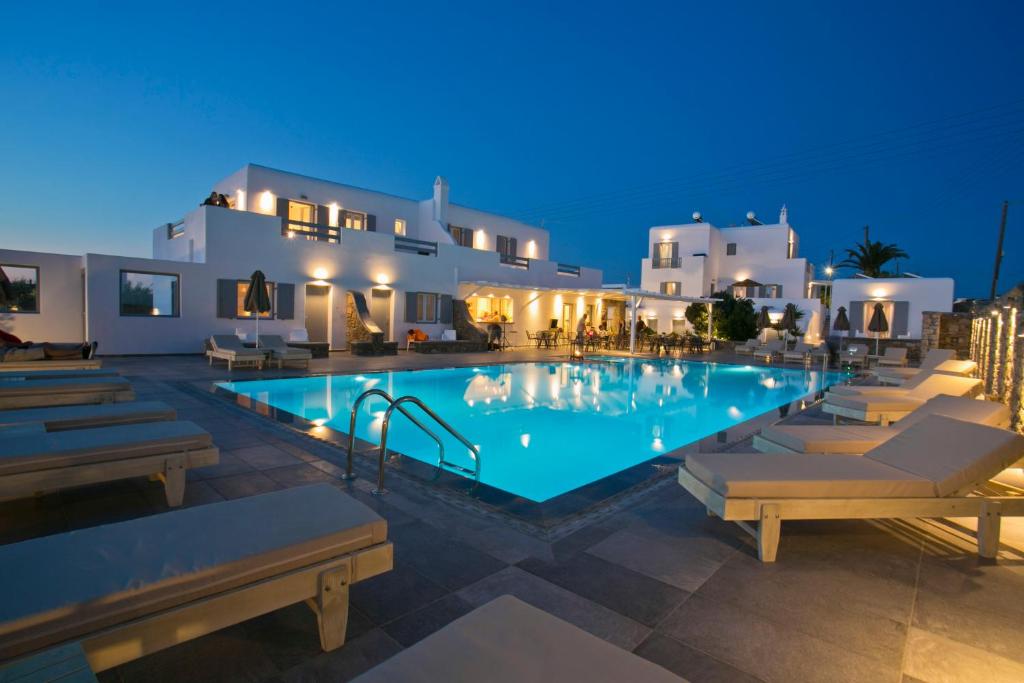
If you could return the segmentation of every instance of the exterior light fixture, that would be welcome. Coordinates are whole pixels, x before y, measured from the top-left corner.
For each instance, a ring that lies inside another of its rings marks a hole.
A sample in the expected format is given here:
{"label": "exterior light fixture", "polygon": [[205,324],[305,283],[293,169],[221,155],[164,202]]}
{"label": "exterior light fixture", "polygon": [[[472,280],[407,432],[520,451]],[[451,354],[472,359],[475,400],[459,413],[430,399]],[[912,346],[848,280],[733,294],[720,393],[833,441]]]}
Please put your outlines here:
{"label": "exterior light fixture", "polygon": [[260,194],[259,203],[260,210],[265,213],[269,213],[273,211],[275,203],[275,197],[268,189]]}
{"label": "exterior light fixture", "polygon": [[328,273],[326,269],[321,267],[322,268],[316,268],[313,272],[313,277],[318,280],[326,280],[328,276]]}

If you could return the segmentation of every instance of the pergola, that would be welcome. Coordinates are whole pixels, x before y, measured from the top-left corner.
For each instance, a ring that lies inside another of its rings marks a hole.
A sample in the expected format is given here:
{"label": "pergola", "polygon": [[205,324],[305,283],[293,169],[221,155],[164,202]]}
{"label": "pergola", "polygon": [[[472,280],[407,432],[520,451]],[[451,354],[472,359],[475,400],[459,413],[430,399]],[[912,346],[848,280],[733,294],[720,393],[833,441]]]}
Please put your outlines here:
{"label": "pergola", "polygon": [[601,297],[607,300],[628,302],[630,311],[630,339],[629,350],[631,354],[635,353],[637,309],[646,299],[689,304],[699,303],[704,304],[708,307],[708,341],[711,342],[713,325],[713,305],[722,299],[665,294],[642,289],[623,286],[609,286],[598,289],[562,288],[546,288],[534,286],[485,281],[462,281],[458,284],[480,289],[485,288],[525,290],[536,292],[537,298],[542,294],[557,294]]}

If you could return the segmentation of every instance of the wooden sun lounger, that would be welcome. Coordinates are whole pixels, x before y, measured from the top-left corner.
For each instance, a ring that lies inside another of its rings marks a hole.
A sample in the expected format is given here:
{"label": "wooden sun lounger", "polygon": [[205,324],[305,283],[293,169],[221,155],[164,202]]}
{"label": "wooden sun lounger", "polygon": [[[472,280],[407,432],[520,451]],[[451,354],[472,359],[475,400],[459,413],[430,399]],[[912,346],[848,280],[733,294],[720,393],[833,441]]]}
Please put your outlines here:
{"label": "wooden sun lounger", "polygon": [[328,484],[318,484],[206,505],[0,546],[0,565],[6,569],[0,587],[0,661],[27,656],[78,640],[93,671],[98,672],[293,604],[305,601],[317,616],[322,649],[333,650],[345,641],[350,585],[392,569],[393,553],[385,520],[368,507]]}
{"label": "wooden sun lounger", "polygon": [[753,446],[755,450],[765,453],[795,453],[862,454],[874,448],[930,415],[942,415],[969,422],[1000,428],[1008,428],[1010,421],[1010,411],[1005,405],[992,401],[975,400],[967,398],[940,395],[931,399],[904,418],[888,426],[872,425],[831,425],[777,424],[766,427],[754,437]]}
{"label": "wooden sun lounger", "polygon": [[919,368],[887,367],[879,368],[873,371],[879,382],[886,384],[905,385],[912,380],[923,375],[936,373],[963,376],[973,376],[977,370],[977,365],[974,361],[949,359],[932,366]]}
{"label": "wooden sun lounger", "polygon": [[210,366],[215,358],[227,362],[229,372],[233,369],[235,365],[252,365],[258,369],[262,369],[266,360],[266,352],[259,349],[245,347],[236,335],[214,335],[209,338],[210,349],[206,351]]}
{"label": "wooden sun lounger", "polygon": [[30,425],[40,425],[40,431],[49,432],[143,422],[167,421],[176,419],[176,411],[166,403],[155,401],[132,401],[112,404],[80,405],[0,411],[0,434],[7,428]]}
{"label": "wooden sun lounger", "polygon": [[0,362],[0,373],[34,371],[68,370],[77,369],[98,369],[102,367],[102,360],[95,358],[90,359],[63,359],[45,360]]}
{"label": "wooden sun lounger", "polygon": [[933,374],[928,376],[915,387],[905,391],[900,388],[864,387],[876,391],[866,391],[853,395],[830,391],[826,393],[822,408],[825,413],[832,414],[836,421],[840,416],[867,422],[877,422],[884,425],[902,418],[920,407],[929,399],[941,394],[956,396],[975,396],[980,394],[983,388],[982,382],[976,379],[946,375]]}
{"label": "wooden sun lounger", "polygon": [[653,663],[509,595],[502,595],[465,615],[354,679],[354,683],[425,683],[485,681],[489,683],[519,683],[531,681],[553,681],[599,683],[685,683],[683,679]]}
{"label": "wooden sun lounger", "polygon": [[282,368],[285,363],[299,363],[308,369],[312,356],[312,352],[306,349],[289,346],[280,335],[259,335],[260,349],[269,353],[269,362],[276,362],[278,368]]}
{"label": "wooden sun lounger", "polygon": [[760,560],[771,563],[776,557],[783,519],[855,519],[977,517],[979,555],[992,559],[998,552],[1001,516],[1024,516],[1024,491],[1004,488],[1005,495],[972,494],[981,487],[994,488],[989,480],[1024,457],[1024,437],[1013,432],[932,415],[861,456],[814,454],[697,454],[688,456],[678,472],[679,483],[707,507],[708,512],[736,523],[756,538]]}
{"label": "wooden sun lounger", "polygon": [[102,427],[47,433],[7,436],[0,441],[0,501],[32,496],[37,493],[81,485],[147,476],[163,480],[168,506],[180,506],[184,495],[187,469],[213,465],[219,463],[219,450],[213,445],[211,435],[194,423],[172,421]]}
{"label": "wooden sun lounger", "polygon": [[97,403],[109,403],[134,400],[135,395],[129,382],[121,377],[97,377],[76,379],[50,379],[26,381],[0,381],[0,410]]}
{"label": "wooden sun lounger", "polygon": [[0,374],[0,381],[55,379],[72,379],[119,376],[118,370],[98,368],[96,369],[87,369],[47,370],[12,372]]}

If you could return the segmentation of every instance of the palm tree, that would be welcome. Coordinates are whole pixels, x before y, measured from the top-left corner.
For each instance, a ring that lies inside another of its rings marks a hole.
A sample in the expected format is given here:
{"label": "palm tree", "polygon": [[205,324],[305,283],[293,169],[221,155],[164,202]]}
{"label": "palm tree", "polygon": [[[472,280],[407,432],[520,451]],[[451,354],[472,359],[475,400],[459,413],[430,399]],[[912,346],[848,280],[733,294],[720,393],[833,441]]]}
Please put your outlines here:
{"label": "palm tree", "polygon": [[840,267],[856,268],[865,275],[872,277],[878,277],[886,275],[882,269],[885,264],[893,259],[908,258],[908,254],[894,243],[886,245],[880,242],[867,241],[863,244],[858,244],[855,249],[846,249],[847,258],[836,265]]}

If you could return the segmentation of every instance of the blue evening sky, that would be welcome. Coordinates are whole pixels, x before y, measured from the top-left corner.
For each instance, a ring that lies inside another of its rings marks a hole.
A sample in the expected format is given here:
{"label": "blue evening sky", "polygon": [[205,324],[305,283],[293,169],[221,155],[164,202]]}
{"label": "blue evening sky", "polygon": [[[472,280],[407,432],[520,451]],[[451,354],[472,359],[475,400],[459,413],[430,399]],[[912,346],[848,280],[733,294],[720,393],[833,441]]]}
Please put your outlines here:
{"label": "blue evening sky", "polygon": [[802,238],[801,253],[819,264],[862,238],[862,225],[870,224],[872,238],[900,244],[911,256],[900,268],[925,275],[953,275],[960,297],[988,294],[1001,201],[1012,200],[1000,290],[1024,278],[1024,40],[1024,2],[930,2],[514,3],[444,2],[262,3],[4,3],[0,11],[0,247],[75,253],[86,251],[149,256],[151,229],[194,208],[215,181],[249,161],[416,198],[428,197],[435,174],[450,178],[453,202],[537,220],[551,229],[554,259],[604,268],[606,281],[637,280],[649,226],[686,221],[695,209],[720,226],[741,222],[748,209],[774,221],[783,202]]}

